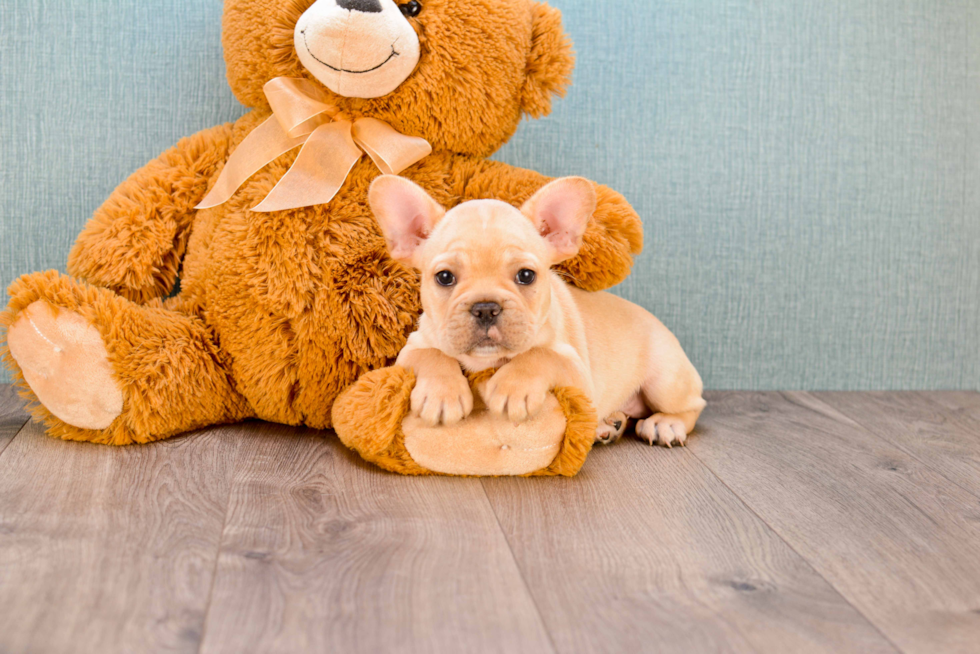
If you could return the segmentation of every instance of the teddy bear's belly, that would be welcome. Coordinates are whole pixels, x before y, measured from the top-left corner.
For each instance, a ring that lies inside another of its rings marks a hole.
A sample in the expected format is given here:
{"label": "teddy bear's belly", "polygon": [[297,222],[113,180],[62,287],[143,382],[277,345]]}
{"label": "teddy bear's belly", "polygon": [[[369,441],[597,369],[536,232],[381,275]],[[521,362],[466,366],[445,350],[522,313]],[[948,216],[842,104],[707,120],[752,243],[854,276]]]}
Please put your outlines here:
{"label": "teddy bear's belly", "polygon": [[388,258],[383,240],[358,191],[366,193],[366,180],[352,179],[335,201],[325,206],[267,214],[229,210],[195,234],[185,262],[186,291],[202,299],[204,315],[230,359],[236,387],[247,399],[260,419],[323,428],[330,427],[330,411],[335,397],[367,370],[383,367],[394,360],[416,323],[419,307],[416,275]]}

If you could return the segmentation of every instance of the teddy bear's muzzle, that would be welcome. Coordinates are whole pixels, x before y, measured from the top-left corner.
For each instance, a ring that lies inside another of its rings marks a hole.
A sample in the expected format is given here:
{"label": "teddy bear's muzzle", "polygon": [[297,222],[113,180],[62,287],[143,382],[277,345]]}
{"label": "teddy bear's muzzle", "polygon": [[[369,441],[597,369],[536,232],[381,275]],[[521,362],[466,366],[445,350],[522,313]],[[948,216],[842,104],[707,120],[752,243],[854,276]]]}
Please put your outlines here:
{"label": "teddy bear's muzzle", "polygon": [[380,0],[335,0],[340,7],[353,11],[359,11],[369,13],[379,13],[383,11]]}
{"label": "teddy bear's muzzle", "polygon": [[304,67],[333,92],[342,96],[356,98],[374,98],[389,94],[399,87],[414,70],[419,60],[420,50],[418,35],[393,0],[318,0],[297,21],[294,38],[297,54]]}

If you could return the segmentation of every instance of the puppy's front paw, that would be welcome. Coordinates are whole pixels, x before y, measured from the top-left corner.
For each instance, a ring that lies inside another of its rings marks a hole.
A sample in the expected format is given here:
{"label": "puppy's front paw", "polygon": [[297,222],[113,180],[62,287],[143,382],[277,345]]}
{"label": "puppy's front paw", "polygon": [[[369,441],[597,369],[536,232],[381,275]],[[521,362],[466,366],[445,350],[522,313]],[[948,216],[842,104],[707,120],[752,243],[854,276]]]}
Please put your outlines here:
{"label": "puppy's front paw", "polygon": [[411,396],[412,412],[420,417],[423,422],[431,426],[457,424],[473,411],[473,395],[468,382],[461,372],[454,375],[439,375],[419,377]]}
{"label": "puppy's front paw", "polygon": [[685,445],[688,432],[682,419],[678,416],[668,414],[658,413],[649,418],[638,422],[635,433],[651,445],[658,444],[669,449],[674,444]]}
{"label": "puppy's front paw", "polygon": [[488,382],[484,393],[487,406],[492,412],[507,416],[509,420],[516,423],[525,421],[539,413],[543,406],[551,389],[548,380],[537,376],[522,375],[519,368],[507,365],[501,368]]}

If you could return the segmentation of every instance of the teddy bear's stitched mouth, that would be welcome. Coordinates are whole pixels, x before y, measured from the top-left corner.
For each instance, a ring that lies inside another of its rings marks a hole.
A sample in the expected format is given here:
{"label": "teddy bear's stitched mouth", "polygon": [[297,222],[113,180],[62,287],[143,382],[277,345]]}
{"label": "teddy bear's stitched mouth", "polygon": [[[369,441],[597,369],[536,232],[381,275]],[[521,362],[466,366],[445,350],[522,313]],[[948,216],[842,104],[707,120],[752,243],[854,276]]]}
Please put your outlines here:
{"label": "teddy bear's stitched mouth", "polygon": [[337,72],[355,74],[363,74],[375,71],[386,65],[390,61],[394,58],[401,55],[395,50],[394,43],[391,46],[391,53],[383,62],[372,68],[364,70],[352,70],[337,68],[318,58],[312,51],[308,43],[305,28],[300,32],[303,35],[304,45],[312,58],[323,65]]}

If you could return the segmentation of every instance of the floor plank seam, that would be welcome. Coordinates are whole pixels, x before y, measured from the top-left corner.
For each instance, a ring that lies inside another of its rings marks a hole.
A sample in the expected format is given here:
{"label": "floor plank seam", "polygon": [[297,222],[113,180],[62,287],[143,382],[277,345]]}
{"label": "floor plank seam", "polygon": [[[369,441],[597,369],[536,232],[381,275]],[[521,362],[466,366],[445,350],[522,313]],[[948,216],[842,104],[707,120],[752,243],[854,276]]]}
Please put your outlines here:
{"label": "floor plank seam", "polygon": [[[973,490],[964,486],[956,480],[949,477],[943,469],[924,459],[900,443],[887,438],[876,433],[858,419],[844,413],[812,392],[807,392],[807,395],[820,404],[838,413],[851,422],[863,432],[900,451],[947,481],[975,498],[980,499],[980,494]],[[949,413],[947,409],[927,396],[921,395],[922,399],[936,407],[938,413]]]}
{"label": "floor plank seam", "polygon": [[11,443],[19,437],[26,429],[27,425],[32,421],[28,417],[24,422],[18,429],[15,435],[12,437],[4,444],[0,448],[0,458],[1,460],[5,452],[9,447]]}
{"label": "floor plank seam", "polygon": [[905,650],[900,647],[867,615],[848,598],[846,594],[817,569],[810,560],[795,548],[770,522],[766,520],[739,494],[690,448],[686,448],[697,461],[714,477],[754,516],[807,565],[813,572],[817,576],[825,582],[845,602],[849,605],[888,643],[898,652],[905,654]]}
{"label": "floor plank seam", "polygon": [[198,654],[201,654],[205,640],[212,604],[214,591],[216,585],[221,554],[223,546],[226,527],[227,527],[231,501],[234,488],[234,481],[237,475],[241,447],[239,438],[239,443],[235,450],[235,465],[231,470],[223,517],[212,573],[212,579],[210,584],[203,618],[201,624],[201,630],[197,650]]}
{"label": "floor plank seam", "polygon": [[481,485],[487,504],[490,508],[501,535],[507,545],[508,550],[515,567],[519,574],[523,585],[531,601],[535,608],[535,612],[542,627],[547,637],[552,650],[556,654],[560,654],[560,651],[555,642],[549,627],[538,604],[537,600],[528,583],[523,569],[518,561],[506,532],[503,528],[496,510],[487,492],[484,479],[480,479]]}

